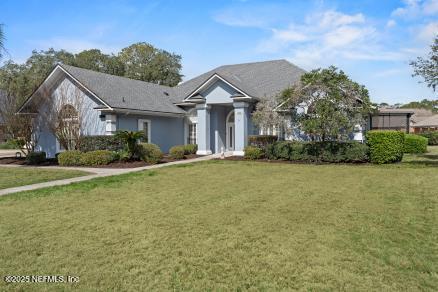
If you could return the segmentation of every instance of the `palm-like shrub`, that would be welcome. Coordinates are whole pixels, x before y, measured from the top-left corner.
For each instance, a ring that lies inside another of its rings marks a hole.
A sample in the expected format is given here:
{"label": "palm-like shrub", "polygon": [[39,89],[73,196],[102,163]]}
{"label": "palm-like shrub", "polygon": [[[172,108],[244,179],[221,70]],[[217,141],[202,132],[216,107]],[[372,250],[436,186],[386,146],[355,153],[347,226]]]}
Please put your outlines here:
{"label": "palm-like shrub", "polygon": [[116,132],[115,136],[119,139],[120,139],[125,143],[127,150],[129,154],[129,159],[131,159],[136,155],[137,151],[137,145],[139,140],[143,138],[144,138],[144,133],[140,131],[132,131],[120,130]]}

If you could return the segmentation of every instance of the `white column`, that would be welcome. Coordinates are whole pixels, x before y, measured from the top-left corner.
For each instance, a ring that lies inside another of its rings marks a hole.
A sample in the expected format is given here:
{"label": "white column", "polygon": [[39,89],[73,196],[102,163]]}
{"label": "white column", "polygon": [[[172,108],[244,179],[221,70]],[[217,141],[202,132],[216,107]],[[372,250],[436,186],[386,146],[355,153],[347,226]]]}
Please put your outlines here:
{"label": "white column", "polygon": [[234,102],[233,105],[235,109],[234,114],[235,112],[235,148],[232,155],[240,156],[244,156],[244,149],[247,145],[248,135],[248,108],[249,104],[246,102]]}
{"label": "white column", "polygon": [[196,154],[201,155],[208,155],[212,153],[210,146],[210,106],[206,104],[199,104],[196,106],[198,122],[197,127],[197,139],[198,149]]}
{"label": "white column", "polygon": [[106,114],[105,117],[106,125],[106,129],[105,134],[108,135],[113,135],[116,131],[116,126],[117,116],[114,114]]}

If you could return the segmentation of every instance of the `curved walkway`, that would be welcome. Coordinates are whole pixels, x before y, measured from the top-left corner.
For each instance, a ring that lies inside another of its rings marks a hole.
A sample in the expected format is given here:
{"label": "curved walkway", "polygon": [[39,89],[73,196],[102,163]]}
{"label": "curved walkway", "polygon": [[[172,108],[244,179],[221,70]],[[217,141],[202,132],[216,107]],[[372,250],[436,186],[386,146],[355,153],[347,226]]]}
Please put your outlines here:
{"label": "curved walkway", "polygon": [[[0,196],[24,191],[28,191],[53,186],[66,185],[77,182],[85,181],[100,177],[104,177],[140,171],[160,168],[173,165],[184,164],[215,159],[220,157],[220,154],[211,155],[190,159],[177,161],[166,163],[134,168],[114,169],[116,168],[97,168],[75,167],[46,166],[39,167],[46,169],[58,169],[75,170],[79,170],[92,173],[88,175],[66,179],[46,182],[29,185],[10,188],[0,190]],[[28,166],[12,165],[0,165],[0,167],[26,167]],[[230,154],[226,152],[226,156],[229,156]]]}

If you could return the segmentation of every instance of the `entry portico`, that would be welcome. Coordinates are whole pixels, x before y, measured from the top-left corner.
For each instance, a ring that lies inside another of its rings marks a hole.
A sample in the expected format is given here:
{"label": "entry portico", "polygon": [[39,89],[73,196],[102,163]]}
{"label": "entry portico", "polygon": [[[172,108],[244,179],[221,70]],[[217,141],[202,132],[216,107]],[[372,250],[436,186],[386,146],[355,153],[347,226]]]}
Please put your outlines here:
{"label": "entry portico", "polygon": [[196,110],[197,122],[197,133],[198,155],[206,155],[214,153],[219,153],[227,151],[232,151],[234,155],[244,155],[244,149],[247,144],[247,140],[248,134],[252,133],[252,126],[250,120],[250,113],[257,99],[251,97],[222,78],[217,74],[215,74],[191,94],[183,101],[188,105],[193,105]]}

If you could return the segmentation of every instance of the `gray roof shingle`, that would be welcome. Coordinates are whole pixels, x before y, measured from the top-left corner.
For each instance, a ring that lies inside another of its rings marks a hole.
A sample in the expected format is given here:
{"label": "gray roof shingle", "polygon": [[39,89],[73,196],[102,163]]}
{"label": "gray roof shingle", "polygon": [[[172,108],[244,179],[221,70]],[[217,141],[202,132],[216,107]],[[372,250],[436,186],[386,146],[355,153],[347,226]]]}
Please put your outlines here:
{"label": "gray roof shingle", "polygon": [[100,98],[112,107],[169,113],[184,113],[186,112],[174,104],[182,101],[195,90],[215,74],[217,74],[224,79],[245,93],[252,97],[261,98],[273,98],[284,89],[296,83],[305,71],[285,60],[268,61],[221,66],[198,76],[174,87],[170,87],[98,72],[67,65],[59,65]]}
{"label": "gray roof shingle", "polygon": [[172,97],[177,102],[186,97],[211,77],[215,74],[217,74],[252,97],[262,98],[266,97],[271,98],[275,97],[278,93],[296,83],[306,71],[294,65],[285,59],[277,60],[238,64],[221,66],[180,84],[176,88],[177,95]]}
{"label": "gray roof shingle", "polygon": [[183,114],[185,111],[174,105],[170,97],[173,92],[173,88],[156,84],[141,81],[118,76],[111,75],[90,70],[75,67],[67,65],[60,65],[64,69],[96,95],[112,107],[117,108],[132,109],[159,112]]}

